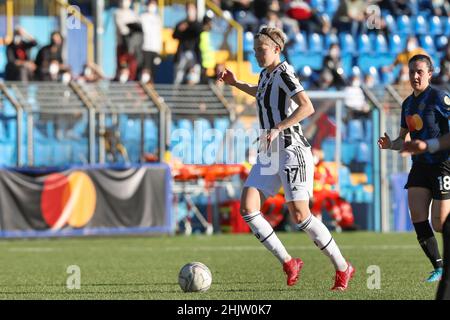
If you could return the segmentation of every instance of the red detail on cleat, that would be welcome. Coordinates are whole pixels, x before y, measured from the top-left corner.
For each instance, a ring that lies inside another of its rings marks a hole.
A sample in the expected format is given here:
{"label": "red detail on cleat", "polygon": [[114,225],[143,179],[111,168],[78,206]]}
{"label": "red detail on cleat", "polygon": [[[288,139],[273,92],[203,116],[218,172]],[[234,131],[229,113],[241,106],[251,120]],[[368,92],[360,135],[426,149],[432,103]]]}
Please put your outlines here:
{"label": "red detail on cleat", "polygon": [[295,285],[299,277],[299,274],[303,266],[303,261],[299,258],[292,258],[292,259],[284,263],[283,264],[283,268],[284,272],[287,274],[287,286],[291,286]]}
{"label": "red detail on cleat", "polygon": [[355,268],[349,263],[348,262],[348,267],[346,271],[340,271],[336,270],[335,283],[331,290],[339,291],[343,291],[347,289],[348,285],[349,282],[352,278],[355,272]]}

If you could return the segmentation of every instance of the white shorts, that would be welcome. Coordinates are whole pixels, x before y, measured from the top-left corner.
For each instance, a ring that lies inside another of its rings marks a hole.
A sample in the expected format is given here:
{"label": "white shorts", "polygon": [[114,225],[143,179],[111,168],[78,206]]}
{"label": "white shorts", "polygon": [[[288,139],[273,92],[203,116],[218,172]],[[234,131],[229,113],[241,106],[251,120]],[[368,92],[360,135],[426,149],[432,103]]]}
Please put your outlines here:
{"label": "white shorts", "polygon": [[290,146],[284,149],[270,157],[264,154],[260,154],[256,163],[252,168],[246,181],[243,187],[253,187],[261,191],[267,197],[277,194],[281,186],[283,186],[286,202],[292,201],[309,200],[313,195],[314,164],[311,149],[303,146]]}

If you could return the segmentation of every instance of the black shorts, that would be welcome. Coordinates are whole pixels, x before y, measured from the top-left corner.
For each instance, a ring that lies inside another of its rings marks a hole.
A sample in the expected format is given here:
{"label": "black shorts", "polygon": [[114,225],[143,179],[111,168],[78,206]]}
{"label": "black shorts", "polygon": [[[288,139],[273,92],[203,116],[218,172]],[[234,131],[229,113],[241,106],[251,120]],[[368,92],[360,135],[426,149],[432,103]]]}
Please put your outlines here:
{"label": "black shorts", "polygon": [[407,189],[410,187],[420,187],[428,189],[432,192],[432,198],[436,200],[446,200],[450,199],[450,161],[446,161],[439,164],[434,164],[414,163],[409,174],[407,183],[404,188]]}

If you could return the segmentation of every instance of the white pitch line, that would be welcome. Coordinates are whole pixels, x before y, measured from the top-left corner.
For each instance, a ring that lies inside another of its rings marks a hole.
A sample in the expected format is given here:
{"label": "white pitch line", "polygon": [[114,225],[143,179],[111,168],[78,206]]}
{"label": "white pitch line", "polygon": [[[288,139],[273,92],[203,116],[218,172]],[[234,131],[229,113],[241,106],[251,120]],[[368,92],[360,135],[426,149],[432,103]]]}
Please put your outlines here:
{"label": "white pitch line", "polygon": [[14,248],[8,248],[7,251],[10,252],[25,252],[34,253],[53,252],[59,250],[58,248],[42,247],[18,247]]}
{"label": "white pitch line", "polygon": [[[266,248],[262,246],[204,246],[192,247],[188,249],[186,247],[174,246],[168,245],[161,250],[168,251],[245,251],[262,250],[266,250]],[[418,250],[420,247],[417,245],[359,245],[361,246],[353,245],[342,245],[338,248],[348,250],[356,250],[360,249],[375,250]],[[285,247],[291,250],[317,250],[317,247],[313,245],[297,246],[287,246]],[[131,250],[146,250],[153,251],[160,250],[160,248],[146,247],[119,247],[116,249]]]}
{"label": "white pitch line", "polygon": [[[128,251],[204,251],[253,251],[266,250],[264,246],[259,245],[243,246],[200,246],[188,248],[186,247],[166,245],[168,246],[161,247],[143,246],[122,246],[111,248],[109,249],[113,251],[119,250]],[[339,248],[345,250],[370,250],[374,251],[379,250],[419,250],[419,245],[340,245]],[[39,247],[13,247],[8,249],[5,251],[12,252],[42,253],[49,252],[62,251],[69,250],[69,248]],[[311,245],[291,246],[285,246],[290,250],[318,250],[312,243]],[[100,250],[105,251],[105,247],[101,246],[97,247],[91,246],[87,248],[83,247],[70,247],[71,251],[79,249],[86,250]]]}

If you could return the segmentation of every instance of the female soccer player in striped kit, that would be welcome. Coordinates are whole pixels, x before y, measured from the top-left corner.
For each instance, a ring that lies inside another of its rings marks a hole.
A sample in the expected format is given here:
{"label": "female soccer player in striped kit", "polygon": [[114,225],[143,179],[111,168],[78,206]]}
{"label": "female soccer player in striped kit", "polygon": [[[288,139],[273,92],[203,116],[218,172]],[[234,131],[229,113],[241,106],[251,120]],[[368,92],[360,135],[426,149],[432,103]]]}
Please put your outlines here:
{"label": "female soccer player in striped kit", "polygon": [[243,189],[241,199],[241,214],[257,238],[283,265],[283,269],[287,276],[287,285],[292,286],[297,282],[303,263],[301,259],[291,257],[268,222],[261,214],[260,208],[266,197],[273,195],[283,186],[287,204],[290,214],[301,230],[305,231],[322,252],[330,258],[336,270],[335,283],[331,290],[345,290],[355,271],[354,267],[344,259],[339,249],[325,225],[311,214],[309,207],[309,200],[312,196],[314,167],[310,145],[302,134],[300,121],[311,115],[314,111],[312,104],[295,75],[291,66],[286,62],[281,62],[280,56],[286,41],[286,36],[280,29],[267,27],[262,29],[255,36],[254,49],[256,58],[260,67],[264,68],[260,74],[258,85],[253,85],[237,80],[232,72],[227,69],[219,75],[218,79],[251,95],[256,98],[260,127],[263,133],[259,139],[260,145],[257,163],[253,167]]}

